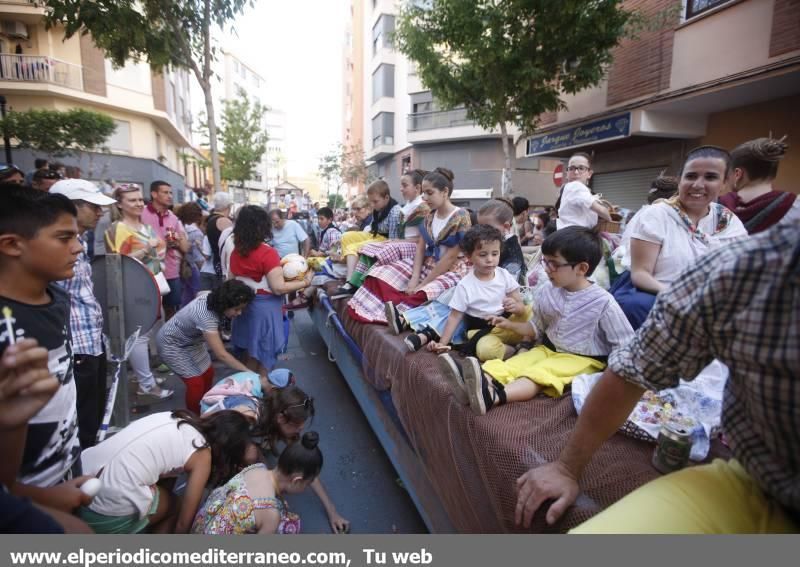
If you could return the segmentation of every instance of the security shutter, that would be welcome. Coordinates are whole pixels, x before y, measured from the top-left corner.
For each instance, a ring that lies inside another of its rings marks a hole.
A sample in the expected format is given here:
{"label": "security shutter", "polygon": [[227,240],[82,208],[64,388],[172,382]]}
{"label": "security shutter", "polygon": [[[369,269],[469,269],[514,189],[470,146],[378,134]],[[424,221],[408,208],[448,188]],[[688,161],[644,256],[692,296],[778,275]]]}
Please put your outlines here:
{"label": "security shutter", "polygon": [[604,199],[619,207],[635,211],[647,203],[648,192],[652,182],[667,166],[606,173],[598,173],[593,176],[593,190],[597,193],[602,194]]}

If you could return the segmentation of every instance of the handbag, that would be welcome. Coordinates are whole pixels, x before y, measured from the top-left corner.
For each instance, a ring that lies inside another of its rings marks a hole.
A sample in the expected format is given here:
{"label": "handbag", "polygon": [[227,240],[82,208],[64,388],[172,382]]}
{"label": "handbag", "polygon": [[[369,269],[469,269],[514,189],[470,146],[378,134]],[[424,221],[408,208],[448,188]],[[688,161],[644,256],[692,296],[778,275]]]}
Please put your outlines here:
{"label": "handbag", "polygon": [[187,281],[191,279],[192,275],[192,269],[190,264],[186,257],[182,255],[180,263],[180,275],[182,280]]}
{"label": "handbag", "polygon": [[165,296],[169,294],[171,290],[163,271],[155,275],[154,277],[158,287],[159,291],[162,296]]}

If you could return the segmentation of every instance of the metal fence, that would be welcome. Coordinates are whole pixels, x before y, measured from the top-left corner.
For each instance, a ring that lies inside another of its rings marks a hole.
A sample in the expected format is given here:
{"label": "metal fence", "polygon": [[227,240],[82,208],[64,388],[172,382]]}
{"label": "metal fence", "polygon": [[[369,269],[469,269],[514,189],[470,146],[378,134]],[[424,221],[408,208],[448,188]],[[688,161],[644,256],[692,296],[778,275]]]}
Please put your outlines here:
{"label": "metal fence", "polygon": [[39,56],[8,54],[0,54],[0,80],[48,83],[83,91],[83,70],[81,66],[44,56]]}
{"label": "metal fence", "polygon": [[408,131],[416,131],[461,126],[474,125],[473,121],[468,119],[466,109],[460,108],[456,109],[443,111],[436,111],[417,113],[408,115]]}

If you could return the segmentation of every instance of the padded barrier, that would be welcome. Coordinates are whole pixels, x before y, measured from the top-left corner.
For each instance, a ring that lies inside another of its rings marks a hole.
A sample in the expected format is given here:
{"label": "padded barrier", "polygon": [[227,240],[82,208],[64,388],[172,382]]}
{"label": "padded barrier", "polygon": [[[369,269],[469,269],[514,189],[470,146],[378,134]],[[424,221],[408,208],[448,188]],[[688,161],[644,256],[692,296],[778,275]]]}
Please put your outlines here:
{"label": "padded barrier", "polygon": [[[522,531],[513,524],[516,499],[515,480],[529,468],[555,460],[578,419],[569,394],[556,399],[540,396],[533,400],[495,408],[485,416],[474,416],[467,407],[456,403],[441,372],[435,355],[427,352],[410,353],[399,338],[393,336],[385,326],[367,325],[352,320],[346,315],[346,301],[335,301],[332,305],[338,315],[331,320],[350,348],[356,348],[360,354],[363,379],[381,391],[389,390],[394,408],[411,447],[419,459],[454,528],[460,533],[497,533]],[[636,488],[658,476],[650,461],[654,445],[617,434],[600,449],[588,466],[581,484],[582,494],[557,525],[548,528],[540,511],[535,518],[531,532],[563,532],[583,522]]]}

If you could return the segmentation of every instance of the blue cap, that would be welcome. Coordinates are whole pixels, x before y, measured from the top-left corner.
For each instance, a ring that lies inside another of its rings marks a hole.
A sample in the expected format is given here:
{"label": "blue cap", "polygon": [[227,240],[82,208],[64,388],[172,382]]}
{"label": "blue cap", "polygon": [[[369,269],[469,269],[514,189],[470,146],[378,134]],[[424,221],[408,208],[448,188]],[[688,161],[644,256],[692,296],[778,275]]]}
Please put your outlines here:
{"label": "blue cap", "polygon": [[294,382],[294,378],[293,374],[289,369],[283,368],[279,368],[268,372],[268,378],[270,383],[279,388],[283,388]]}

